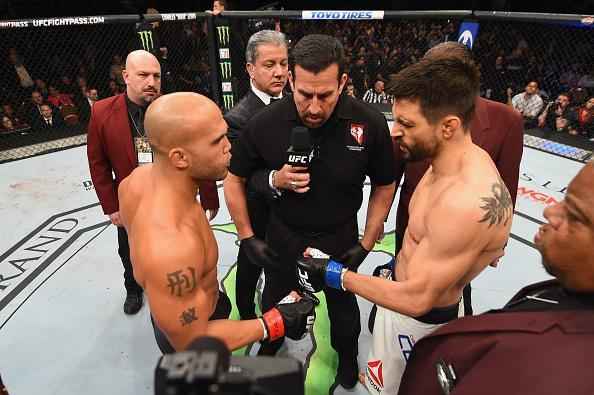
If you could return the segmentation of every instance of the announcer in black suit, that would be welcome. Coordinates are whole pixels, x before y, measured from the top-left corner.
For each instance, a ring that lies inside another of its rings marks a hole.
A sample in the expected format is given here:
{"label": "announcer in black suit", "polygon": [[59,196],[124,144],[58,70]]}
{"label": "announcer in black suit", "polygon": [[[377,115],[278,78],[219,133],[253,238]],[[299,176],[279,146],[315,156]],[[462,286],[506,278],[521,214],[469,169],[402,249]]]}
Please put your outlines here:
{"label": "announcer in black suit", "polygon": [[[228,125],[228,137],[233,145],[239,143],[237,139],[250,118],[273,101],[281,99],[288,75],[288,53],[286,37],[283,33],[270,30],[263,30],[251,35],[246,47],[246,68],[250,78],[251,89],[236,106],[226,113],[224,117]],[[236,303],[242,320],[256,319],[254,300],[256,287],[262,269],[252,263],[246,253],[244,240],[239,250],[237,261],[236,292]],[[247,189],[247,207],[252,228],[254,232],[254,237],[264,241],[269,214],[269,204],[273,195],[263,196],[256,192],[256,187],[252,185],[252,181],[268,179],[268,172],[263,178],[261,173],[248,182]]]}

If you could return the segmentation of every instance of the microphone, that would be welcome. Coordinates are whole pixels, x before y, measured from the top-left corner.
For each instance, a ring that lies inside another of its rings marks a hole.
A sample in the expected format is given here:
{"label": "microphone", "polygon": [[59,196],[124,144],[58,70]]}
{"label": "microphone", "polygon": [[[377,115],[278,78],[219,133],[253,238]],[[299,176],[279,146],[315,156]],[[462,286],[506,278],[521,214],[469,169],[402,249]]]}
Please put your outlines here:
{"label": "microphone", "polygon": [[308,167],[310,162],[310,157],[312,146],[308,129],[302,126],[297,126],[292,129],[291,136],[291,144],[287,152],[287,164],[298,167]]}

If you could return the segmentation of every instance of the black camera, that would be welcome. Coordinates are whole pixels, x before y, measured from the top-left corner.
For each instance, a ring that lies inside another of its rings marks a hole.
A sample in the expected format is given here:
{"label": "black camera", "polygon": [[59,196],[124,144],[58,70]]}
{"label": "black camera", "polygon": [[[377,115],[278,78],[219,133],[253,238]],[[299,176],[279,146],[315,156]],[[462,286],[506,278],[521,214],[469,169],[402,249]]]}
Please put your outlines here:
{"label": "black camera", "polygon": [[231,356],[229,351],[221,340],[211,337],[201,337],[193,342],[186,351],[170,354],[166,354],[159,359],[155,372],[155,395],[208,395],[212,394],[235,395],[304,395],[304,375],[300,361],[291,358]]}

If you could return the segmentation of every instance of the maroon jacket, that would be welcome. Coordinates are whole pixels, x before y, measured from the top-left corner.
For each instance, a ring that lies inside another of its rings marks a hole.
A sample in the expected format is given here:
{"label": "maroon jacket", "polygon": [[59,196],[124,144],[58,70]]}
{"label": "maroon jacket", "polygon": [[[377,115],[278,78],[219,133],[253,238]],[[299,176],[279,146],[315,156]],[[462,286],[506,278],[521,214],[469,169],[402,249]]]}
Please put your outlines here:
{"label": "maroon jacket", "polygon": [[[476,101],[475,114],[470,126],[471,135],[473,142],[482,148],[490,155],[510,193],[515,206],[518,185],[519,167],[523,150],[523,120],[521,115],[510,107],[500,103],[481,98]],[[402,154],[397,144],[394,144],[395,170],[396,183],[399,184],[404,173],[404,181],[400,194],[396,220],[396,238],[398,245],[402,242],[408,221],[408,208],[414,190],[429,166],[429,161],[413,162],[407,162],[403,159]]]}
{"label": "maroon jacket", "polygon": [[[87,148],[87,153],[91,177],[100,203],[105,214],[111,214],[119,210],[117,191],[120,182],[126,177],[138,166],[137,157],[132,138],[131,126],[129,122],[125,94],[120,94],[96,102],[92,108],[92,112],[88,127]],[[209,181],[200,183],[199,188],[201,202],[204,209],[214,209],[219,207],[219,202],[216,183]],[[115,181],[112,175],[112,170],[115,175]]]}
{"label": "maroon jacket", "polygon": [[[436,364],[441,361],[451,365],[458,380],[451,395],[549,394],[594,395],[594,377],[592,373],[592,357],[594,353],[594,310],[551,310],[547,311],[525,311],[492,313],[465,317],[451,322],[418,341],[415,345],[402,379],[399,395],[440,395],[444,394],[438,381]],[[533,289],[553,282],[549,281],[524,288],[512,301]]]}

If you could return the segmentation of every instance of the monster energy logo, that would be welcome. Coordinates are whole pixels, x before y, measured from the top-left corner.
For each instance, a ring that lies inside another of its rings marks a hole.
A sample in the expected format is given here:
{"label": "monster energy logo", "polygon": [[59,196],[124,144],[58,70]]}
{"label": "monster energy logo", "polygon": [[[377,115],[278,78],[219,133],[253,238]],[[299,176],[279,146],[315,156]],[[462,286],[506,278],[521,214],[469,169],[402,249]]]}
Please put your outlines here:
{"label": "monster energy logo", "polygon": [[144,50],[149,51],[153,49],[154,45],[152,37],[152,31],[139,31],[138,33],[140,37],[141,43],[143,47]]}
{"label": "monster energy logo", "polygon": [[226,109],[230,109],[233,107],[234,103],[234,99],[232,94],[224,94],[223,96],[223,100],[224,108]]}
{"label": "monster energy logo", "polygon": [[227,46],[229,43],[229,26],[220,26],[216,28],[217,30],[219,41],[219,45],[222,46]]}
{"label": "monster energy logo", "polygon": [[222,62],[220,63],[221,75],[222,79],[224,79],[226,80],[231,78],[232,67],[231,66],[231,62]]}

